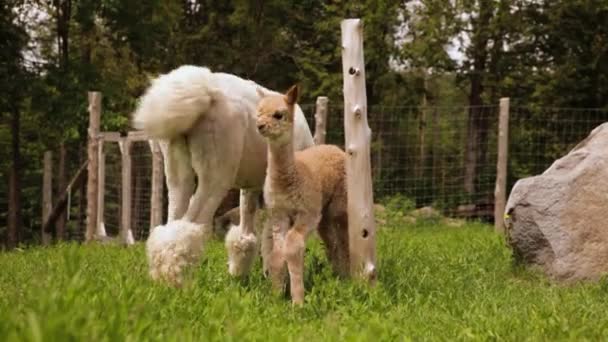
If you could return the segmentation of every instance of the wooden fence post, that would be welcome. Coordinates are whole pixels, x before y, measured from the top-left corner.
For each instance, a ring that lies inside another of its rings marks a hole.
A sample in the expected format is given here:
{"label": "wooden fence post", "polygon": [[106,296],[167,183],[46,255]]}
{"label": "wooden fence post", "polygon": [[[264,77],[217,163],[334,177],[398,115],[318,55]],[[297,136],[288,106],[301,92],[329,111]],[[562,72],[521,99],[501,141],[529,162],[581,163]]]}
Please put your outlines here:
{"label": "wooden fence post", "polygon": [[315,119],[315,123],[314,142],[316,145],[325,144],[326,138],[327,121],[328,107],[328,98],[324,96],[318,96],[316,102],[315,113],[314,117]]}
{"label": "wooden fence post", "polygon": [[[42,227],[44,228],[45,223],[48,218],[53,206],[52,205],[52,152],[47,150],[44,154],[43,167],[43,175],[42,218]],[[42,229],[41,233],[42,243],[44,245],[50,244],[51,240],[51,235]]]}
{"label": "wooden fence post", "polygon": [[120,236],[127,245],[133,244],[134,240],[131,228],[131,220],[132,188],[131,184],[132,176],[132,162],[130,153],[131,147],[131,141],[129,137],[125,137],[119,141],[119,145],[121,153],[121,172],[122,176],[121,189],[122,196],[121,211],[121,217]]}
{"label": "wooden fence post", "polygon": [[99,140],[98,157],[98,191],[97,224],[97,235],[101,237],[106,237],[107,235],[105,228],[104,218],[105,196],[105,163],[104,140],[102,135]]}
{"label": "wooden fence post", "polygon": [[89,117],[88,140],[88,167],[87,190],[87,207],[86,211],[87,221],[85,239],[86,243],[92,241],[96,238],[97,225],[98,175],[98,154],[101,108],[101,102],[102,96],[100,92],[89,92],[88,97],[89,107],[88,105]]}
{"label": "wooden fence post", "polygon": [[509,116],[510,98],[500,98],[500,104],[498,138],[497,174],[496,178],[494,216],[496,232],[504,233],[504,212],[506,203],[508,155],[509,133]]}
{"label": "wooden fence post", "polygon": [[158,142],[153,140],[149,140],[149,143],[152,154],[152,169],[151,192],[150,215],[150,229],[162,224],[163,204],[163,187],[164,181],[163,158]]}
{"label": "wooden fence post", "polygon": [[348,200],[349,243],[351,266],[351,274],[374,282],[376,277],[376,231],[373,207],[373,195],[370,154],[371,130],[368,125],[363,44],[363,26],[360,19],[346,19],[341,22],[343,78],[344,90],[344,116],[345,144],[347,156],[346,165]]}

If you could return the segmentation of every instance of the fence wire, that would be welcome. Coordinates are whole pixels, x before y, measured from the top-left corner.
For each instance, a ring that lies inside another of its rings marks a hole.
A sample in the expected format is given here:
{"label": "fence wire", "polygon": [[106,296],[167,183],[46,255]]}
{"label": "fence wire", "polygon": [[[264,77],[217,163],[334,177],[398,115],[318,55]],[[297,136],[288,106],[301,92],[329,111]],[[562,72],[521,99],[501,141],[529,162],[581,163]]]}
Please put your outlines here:
{"label": "fence wire", "polygon": [[103,215],[101,219],[108,235],[117,235],[120,230],[121,221],[122,195],[122,159],[119,144],[115,142],[104,142],[103,147],[105,162],[104,196]]}
{"label": "fence wire", "polygon": [[[372,173],[375,201],[380,202],[396,197],[417,207],[432,206],[447,215],[492,219],[493,199],[496,174],[498,106],[462,107],[420,107],[370,106],[368,110],[368,121],[372,132],[371,151]],[[515,105],[510,108],[510,125],[508,172],[508,191],[518,179],[542,173],[556,160],[567,153],[601,123],[608,121],[608,109],[537,108]],[[39,241],[41,223],[42,163],[43,150],[36,140],[36,132],[21,131],[22,162],[21,170],[22,225],[20,241]],[[138,141],[131,144],[131,228],[136,240],[144,240],[149,233],[150,219],[152,170],[152,157],[148,141]],[[120,232],[122,209],[122,160],[118,142],[104,142],[105,176],[103,221],[108,235],[115,236]],[[0,179],[5,179],[0,186],[0,236],[5,242],[7,232],[8,194],[9,174],[11,162],[11,134],[9,125],[0,122]],[[83,186],[71,191],[70,219],[66,224],[66,238],[74,240],[84,240],[86,194]],[[328,110],[326,143],[344,146],[344,107],[330,102]],[[74,142],[66,145],[66,179],[71,179],[86,157],[86,145]],[[56,177],[59,166],[59,151],[53,150],[53,176],[54,202],[61,193]],[[313,132],[315,105],[301,105]],[[166,219],[167,197],[163,182],[163,223]]]}
{"label": "fence wire", "polygon": [[[148,236],[150,227],[150,218],[152,179],[152,157],[149,141],[133,141],[130,145],[131,175],[130,182],[131,190],[130,213],[130,226],[133,236],[137,240],[143,240]],[[122,224],[121,218],[123,209],[122,204],[123,197],[122,188],[122,157],[118,142],[104,142],[105,161],[105,180],[104,213],[103,218],[107,235],[112,236],[119,235]],[[163,205],[163,220],[166,220],[166,205]],[[163,185],[163,199],[167,198]]]}
{"label": "fence wire", "polygon": [[572,148],[590,134],[593,129],[603,123],[608,121],[608,109],[547,108],[541,108],[521,106],[512,106],[510,110],[510,130],[508,172],[509,190],[518,179],[540,174],[545,170],[556,160],[567,154]]}
{"label": "fence wire", "polygon": [[[368,123],[372,131],[371,152],[372,173],[375,201],[379,202],[397,195],[404,196],[417,207],[432,206],[450,215],[475,216],[491,216],[496,173],[496,139],[498,106],[463,107],[459,108],[437,107],[417,107],[371,106],[368,110]],[[326,143],[344,147],[344,106],[329,104]],[[314,128],[314,106],[303,106],[309,125]],[[474,116],[476,125],[472,130],[468,125],[470,116]],[[467,150],[473,150],[474,154],[467,159]]]}
{"label": "fence wire", "polygon": [[[53,190],[53,203],[56,204],[57,199],[61,196],[66,189],[65,188],[87,158],[86,146],[77,142],[70,142],[65,144],[65,159],[64,163],[65,171],[65,184],[60,184],[59,177],[59,171],[61,167],[61,147],[53,152],[52,182]],[[86,181],[79,186],[69,190],[69,205],[65,210],[63,217],[65,221],[65,234],[64,238],[69,240],[84,241],[84,235],[86,220]],[[57,223],[53,228],[56,236],[59,227],[57,225],[62,223]]]}
{"label": "fence wire", "polygon": [[150,217],[152,178],[152,155],[148,141],[138,141],[132,143],[131,151],[132,169],[131,183],[132,187],[131,216],[131,228],[135,239],[140,240],[145,239],[148,235],[150,227]]}

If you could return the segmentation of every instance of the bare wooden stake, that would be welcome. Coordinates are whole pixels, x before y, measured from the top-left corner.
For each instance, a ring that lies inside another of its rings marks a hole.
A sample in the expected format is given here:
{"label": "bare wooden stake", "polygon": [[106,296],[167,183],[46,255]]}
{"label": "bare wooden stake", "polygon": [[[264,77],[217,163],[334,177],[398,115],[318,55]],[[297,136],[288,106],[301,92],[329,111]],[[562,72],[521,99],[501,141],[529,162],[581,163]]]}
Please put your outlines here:
{"label": "bare wooden stake", "polygon": [[348,198],[349,243],[351,266],[351,272],[354,277],[361,277],[374,282],[376,277],[376,230],[373,209],[373,193],[370,154],[371,133],[367,118],[367,107],[363,45],[363,27],[360,19],[349,19],[341,21],[342,43],[342,54],[344,89],[344,114],[345,144],[347,155],[346,167]]}
{"label": "bare wooden stake", "polygon": [[131,184],[132,170],[132,162],[130,153],[131,145],[131,140],[127,137],[122,139],[119,143],[121,154],[122,177],[121,188],[122,192],[121,215],[121,224],[120,231],[121,237],[126,244],[133,244],[134,242],[131,226],[131,218],[132,188]]}
{"label": "bare wooden stake", "polygon": [[496,232],[504,233],[504,213],[506,202],[507,171],[508,163],[509,125],[509,116],[510,98],[500,98],[500,105],[498,139],[497,175],[496,178],[494,215]]}
{"label": "bare wooden stake", "polygon": [[152,173],[150,217],[150,229],[162,224],[163,204],[163,188],[164,180],[163,159],[160,147],[157,141],[149,140],[150,147],[152,154]]}
{"label": "bare wooden stake", "polygon": [[105,228],[104,218],[105,198],[105,162],[104,141],[102,136],[99,140],[98,159],[98,198],[97,221],[97,235],[103,237],[107,236]]}
{"label": "bare wooden stake", "polygon": [[85,240],[87,242],[93,241],[96,236],[97,227],[98,175],[98,150],[99,144],[98,137],[100,129],[101,105],[102,96],[100,92],[89,92],[88,97],[89,107],[88,105],[89,117],[88,140],[88,167],[87,190],[87,207],[86,211],[87,220]]}
{"label": "bare wooden stake", "polygon": [[[52,152],[47,150],[44,154],[43,167],[43,184],[42,223],[42,227],[44,227],[44,223],[48,220],[49,215],[52,209]],[[49,245],[52,239],[51,235],[42,229],[41,231],[42,245]]]}
{"label": "bare wooden stake", "polygon": [[316,103],[315,114],[315,123],[314,142],[316,145],[325,144],[326,138],[327,121],[328,107],[328,98],[324,96],[319,96],[321,97],[317,97]]}

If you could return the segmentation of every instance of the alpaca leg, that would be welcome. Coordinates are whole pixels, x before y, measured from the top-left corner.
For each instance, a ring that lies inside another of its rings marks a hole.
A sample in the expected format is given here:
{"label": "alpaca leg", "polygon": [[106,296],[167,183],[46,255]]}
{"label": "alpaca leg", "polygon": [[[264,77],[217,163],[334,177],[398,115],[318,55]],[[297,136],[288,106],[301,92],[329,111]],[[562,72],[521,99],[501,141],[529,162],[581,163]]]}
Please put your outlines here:
{"label": "alpaca leg", "polygon": [[278,293],[284,291],[286,276],[286,268],[284,250],[285,236],[289,227],[289,217],[271,212],[271,216],[266,229],[270,231],[272,244],[271,244],[267,262],[268,272],[271,279],[273,290]]}
{"label": "alpaca leg", "polygon": [[163,157],[168,193],[168,222],[181,218],[184,214],[187,208],[189,200],[194,190],[194,172],[191,165],[190,154],[185,137],[180,137],[170,140],[161,140],[159,143]]}
{"label": "alpaca leg", "polygon": [[338,233],[334,224],[328,220],[324,218],[319,225],[318,230],[320,236],[323,242],[328,260],[332,266],[333,271],[337,274],[341,274],[341,265],[338,236]]}
{"label": "alpaca leg", "polygon": [[332,219],[334,228],[336,236],[336,254],[338,263],[337,271],[340,276],[347,277],[350,273],[350,257],[349,242],[348,219],[347,214],[344,214]]}
{"label": "alpaca leg", "polygon": [[170,140],[163,140],[159,142],[163,156],[169,204],[167,224],[156,227],[151,231],[146,243],[146,252],[149,266],[150,276],[156,280],[163,280],[176,286],[181,286],[183,281],[183,273],[185,269],[197,262],[203,249],[203,241],[201,231],[196,224],[179,220],[186,210],[189,198],[192,194],[194,186],[194,173],[192,169],[190,155],[186,138],[180,137]]}
{"label": "alpaca leg", "polygon": [[263,267],[263,274],[267,279],[270,275],[270,262],[273,249],[273,234],[271,221],[267,217],[264,222],[263,229],[261,235],[261,252]]}
{"label": "alpaca leg", "polygon": [[201,121],[193,128],[192,132],[188,137],[188,142],[192,165],[197,177],[198,183],[195,193],[191,198],[186,212],[184,216],[185,220],[202,224],[206,238],[210,238],[212,234],[213,215],[230,189],[234,185],[241,158],[245,128],[243,122],[235,118],[231,121],[229,115],[231,113],[230,108],[224,108],[225,104],[219,102],[213,113],[209,112],[209,118]]}
{"label": "alpaca leg", "polygon": [[254,219],[255,213],[258,207],[257,203],[261,190],[249,190],[241,189],[240,202],[240,225],[241,225],[243,234],[251,234],[255,235],[255,225]]}
{"label": "alpaca leg", "polygon": [[284,251],[285,259],[287,263],[290,279],[290,290],[293,304],[303,304],[304,300],[304,262],[305,242],[307,235],[307,227],[302,225],[296,225],[285,235]]}
{"label": "alpaca leg", "polygon": [[230,188],[219,183],[200,177],[199,186],[205,187],[207,197],[198,211],[198,216],[193,219],[184,219],[171,221],[166,225],[155,228],[151,233],[146,243],[146,247],[150,268],[150,273],[153,279],[162,279],[178,286],[182,284],[184,270],[198,263],[202,254],[205,242],[211,237],[213,214]]}
{"label": "alpaca leg", "polygon": [[242,189],[240,197],[240,223],[238,227],[233,227],[226,238],[226,244],[229,260],[229,273],[234,276],[243,276],[249,273],[257,254],[257,240],[255,234],[254,223],[254,217],[257,206],[257,202],[260,192],[259,190],[248,190]]}
{"label": "alpaca leg", "polygon": [[199,156],[195,157],[195,153],[193,153],[193,164],[197,177],[198,183],[196,191],[190,200],[187,212],[183,217],[185,221],[198,223],[201,227],[205,241],[208,241],[213,236],[213,217],[217,209],[228,192],[233,179],[229,176],[227,177],[223,174],[214,171],[210,164]]}

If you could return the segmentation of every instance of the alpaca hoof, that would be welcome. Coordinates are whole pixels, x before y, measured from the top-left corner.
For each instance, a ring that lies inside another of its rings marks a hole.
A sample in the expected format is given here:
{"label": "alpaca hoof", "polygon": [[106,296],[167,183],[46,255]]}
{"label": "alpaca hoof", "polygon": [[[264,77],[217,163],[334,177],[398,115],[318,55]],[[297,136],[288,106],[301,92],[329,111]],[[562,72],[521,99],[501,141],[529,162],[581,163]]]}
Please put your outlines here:
{"label": "alpaca hoof", "polygon": [[257,240],[254,234],[243,234],[241,226],[232,226],[226,237],[225,245],[228,253],[228,271],[230,275],[237,277],[245,276],[250,272],[257,254]]}
{"label": "alpaca hoof", "polygon": [[373,284],[376,281],[377,277],[377,272],[376,268],[374,264],[370,262],[368,262],[365,267],[364,272],[364,276],[369,282]]}
{"label": "alpaca hoof", "polygon": [[146,251],[149,267],[150,276],[155,280],[164,281],[173,286],[180,287],[183,282],[183,274],[188,267],[193,265],[198,262],[203,250],[204,241],[203,236],[203,227],[187,221],[178,220],[170,222],[163,226],[155,227],[151,232],[146,244]]}

